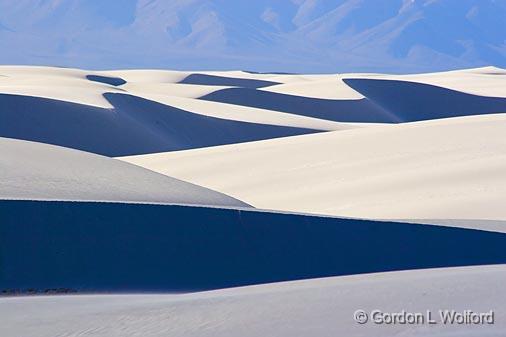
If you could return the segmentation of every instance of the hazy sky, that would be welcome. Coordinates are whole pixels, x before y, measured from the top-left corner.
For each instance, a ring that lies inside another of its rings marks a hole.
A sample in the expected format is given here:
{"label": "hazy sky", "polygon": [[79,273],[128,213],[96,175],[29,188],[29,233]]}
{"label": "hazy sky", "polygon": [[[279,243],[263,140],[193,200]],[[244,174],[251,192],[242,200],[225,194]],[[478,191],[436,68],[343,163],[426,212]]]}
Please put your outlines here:
{"label": "hazy sky", "polygon": [[335,72],[352,71],[415,72],[490,65],[506,67],[506,0],[224,0],[0,0],[0,64],[37,64],[81,67],[95,69],[124,68],[217,69],[240,69],[258,71],[302,72]]}

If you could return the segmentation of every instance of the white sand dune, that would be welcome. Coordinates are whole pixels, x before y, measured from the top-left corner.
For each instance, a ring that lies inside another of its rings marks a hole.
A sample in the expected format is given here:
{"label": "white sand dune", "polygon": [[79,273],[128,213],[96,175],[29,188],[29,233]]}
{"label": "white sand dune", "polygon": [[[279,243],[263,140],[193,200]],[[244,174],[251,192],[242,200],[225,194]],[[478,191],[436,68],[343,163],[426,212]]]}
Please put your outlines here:
{"label": "white sand dune", "polygon": [[342,122],[396,123],[482,114],[506,112],[506,103],[504,87],[506,71],[496,68],[483,68],[442,73],[410,75],[346,74],[326,76],[307,75],[305,80],[301,79],[284,84],[270,86],[253,90],[249,88],[228,88],[217,90],[201,97],[201,99],[219,102],[273,110]]}
{"label": "white sand dune", "polygon": [[[260,74],[237,71],[211,72],[192,72],[153,70],[92,71],[50,67],[0,66],[0,136],[41,142],[73,148],[110,156],[121,156],[181,150],[252,141],[326,131],[344,130],[364,126],[373,126],[377,123],[393,123],[427,119],[502,112],[506,109],[504,86],[505,71],[492,67],[442,73],[398,76],[370,74],[312,75]],[[384,80],[378,88],[378,79]],[[402,86],[405,94],[398,90]]]}
{"label": "white sand dune", "polygon": [[169,151],[234,143],[324,131],[358,127],[314,117],[199,100],[195,99],[220,90],[243,87],[249,90],[281,83],[282,75],[268,74],[254,74],[243,72],[186,72],[155,70],[141,70],[101,72],[51,67],[0,66],[0,136],[41,142],[73,148],[110,156],[116,156]]}
{"label": "white sand dune", "polygon": [[[229,86],[194,85],[193,84],[175,83],[151,82],[128,82],[120,87],[132,94],[139,95],[137,94],[152,95],[156,98],[166,96],[171,97],[192,98],[196,98],[224,89],[229,88]],[[154,99],[161,103],[165,103],[162,100]]]}
{"label": "white sand dune", "polygon": [[136,96],[159,102],[183,110],[200,115],[229,120],[251,123],[310,129],[322,131],[332,131],[349,129],[374,125],[374,123],[343,123],[322,119],[294,114],[231,104],[189,98],[155,94],[150,92],[138,91],[134,91]]}
{"label": "white sand dune", "polygon": [[123,160],[231,195],[260,208],[366,218],[419,219],[481,219],[506,220],[506,210],[503,205],[506,190],[506,114],[455,118],[350,130],[186,151],[128,157]]}
{"label": "white sand dune", "polygon": [[[505,70],[489,67],[440,73],[408,75],[354,74],[325,75],[261,74],[238,71],[204,72],[145,70],[91,71],[50,67],[2,66],[0,70],[0,136],[53,144],[110,156],[123,156],[159,153],[142,157],[125,158],[130,162],[232,195],[262,208],[345,216],[404,219],[480,219],[503,220],[506,215],[499,206],[504,187],[501,171],[503,147],[501,137],[503,116],[496,115],[397,125],[383,125],[405,121],[503,112],[506,107]],[[340,131],[331,133],[248,143],[253,141],[313,133],[322,131]],[[166,153],[172,151],[203,148],[197,151]],[[362,126],[373,127],[369,130],[360,130]]]}
{"label": "white sand dune", "polygon": [[[164,71],[133,71],[119,71],[105,72],[106,75],[117,76],[129,81],[120,88],[127,90],[130,94],[184,110],[196,114],[230,120],[253,123],[303,128],[325,131],[340,130],[358,127],[359,124],[351,123],[341,123],[323,119],[265,109],[260,109],[246,106],[202,100],[198,98],[223,89],[232,88],[232,86],[179,83],[192,73],[180,73],[177,78],[171,78],[172,72],[164,77]],[[251,76],[263,78],[267,81],[288,81],[289,84],[280,84],[260,89],[272,92],[326,99],[348,99],[353,98],[360,99],[364,97],[352,89],[334,75],[300,75],[293,79],[294,84],[290,84],[292,75],[272,75],[250,74],[242,72],[203,72],[215,76],[223,75],[241,79],[258,79]],[[360,123],[361,126],[368,126],[372,123]],[[335,89],[339,85],[339,90]]]}
{"label": "white sand dune", "polygon": [[438,86],[467,93],[475,95],[495,97],[506,97],[506,87],[504,84],[506,76],[506,69],[489,66],[485,67],[452,71],[404,75],[367,74],[354,73],[341,75],[343,79],[352,78],[387,79],[388,80],[401,80],[432,85]]}
{"label": "white sand dune", "polygon": [[21,95],[0,95],[0,103],[2,110],[0,116],[0,136],[41,142],[73,148],[109,156],[117,156],[179,150],[273,138],[322,131],[312,129],[279,125],[251,123],[212,117],[193,113],[139,97],[122,93],[105,93],[104,97],[113,105],[115,109],[107,109],[57,100]]}
{"label": "white sand dune", "polygon": [[[0,138],[0,155],[0,198],[9,213],[10,238],[18,238],[19,224],[29,232],[18,241],[29,245],[38,234],[30,222],[39,209],[49,210],[47,203],[5,200],[108,201],[217,206],[212,208],[144,205],[141,213],[122,204],[114,206],[124,213],[108,213],[114,224],[129,220],[131,227],[116,226],[127,235],[118,235],[118,247],[127,247],[134,261],[101,259],[100,267],[111,271],[111,260],[129,272],[112,272],[115,281],[135,270],[138,284],[157,284],[150,276],[162,271],[182,283],[178,289],[191,289],[191,275],[201,277],[244,270],[246,277],[258,276],[248,258],[289,275],[331,258],[309,244],[325,246],[325,236],[348,241],[335,246],[347,251],[339,268],[357,273],[370,256],[379,258],[366,271],[408,268],[420,255],[420,244],[436,259],[429,266],[445,266],[443,257],[457,265],[504,262],[501,239],[506,231],[506,70],[490,67],[440,73],[405,75],[365,74],[340,74],[318,75],[206,71],[133,70],[99,71],[45,67],[0,66]],[[393,272],[280,283],[185,294],[0,297],[0,337],[38,336],[381,336],[503,336],[506,328],[506,295],[503,284],[506,277],[506,265]],[[60,261],[85,261],[88,276],[99,270],[93,254],[80,256],[75,241],[68,241],[69,235],[40,237],[34,251],[5,238],[3,247],[11,253],[11,274],[47,281],[45,272],[55,265],[53,277],[78,285],[81,281]],[[358,324],[352,320],[356,309],[419,312],[446,310],[495,311],[494,325],[392,325]],[[278,222],[262,217],[263,213],[216,209],[251,207],[281,211],[347,217],[401,220],[485,230],[500,233],[404,224],[411,236],[387,229],[388,223],[333,219],[324,219],[354,223],[350,236],[331,234],[324,220],[313,223],[299,215],[271,214]],[[145,213],[163,224],[170,218],[178,234],[154,240],[145,227]],[[117,258],[116,246],[107,244],[101,251],[94,236],[91,253]],[[373,251],[353,251],[357,246],[377,245],[392,253],[387,260]],[[461,233],[465,244],[446,243],[444,233]],[[276,268],[276,256],[295,257],[296,268],[285,262]],[[164,255],[168,251],[183,272],[176,275]],[[70,203],[90,215],[98,204]],[[12,209],[15,202],[28,209],[24,220]],[[87,220],[76,217],[72,233],[78,233]],[[61,220],[60,205],[52,205],[52,219]],[[0,265],[0,283],[5,281],[9,267]],[[191,229],[203,233],[196,249]],[[315,228],[318,235],[301,234],[300,229]],[[137,233],[142,230],[137,246],[129,236]],[[228,268],[210,270],[216,260]],[[226,227],[234,235],[235,241],[219,229]],[[24,289],[17,278],[10,289]],[[27,268],[20,264],[18,250],[23,253]],[[399,267],[398,255],[410,262]],[[78,248],[90,252],[85,239]],[[422,228],[435,235],[422,237]],[[477,236],[490,236],[488,241],[477,240]],[[102,228],[101,217],[92,222]],[[151,256],[146,265],[140,257]]]}
{"label": "white sand dune", "polygon": [[[334,74],[330,75],[300,75],[296,77],[287,78],[284,83],[263,88],[261,90],[283,94],[325,99],[361,99],[365,97],[351,88],[343,82],[340,75]],[[271,79],[275,81],[279,79],[277,77]],[[290,75],[284,75],[284,77],[288,77]],[[292,79],[287,82],[288,79]]]}
{"label": "white sand dune", "polygon": [[107,92],[123,92],[122,90],[106,84],[89,81],[85,76],[96,73],[77,69],[49,67],[21,66],[0,66],[0,82],[0,94],[11,94],[53,99],[103,108],[114,108],[105,98],[103,94]]}
{"label": "white sand dune", "polygon": [[66,148],[31,142],[4,138],[0,138],[0,199],[51,200],[124,201],[133,202],[166,203],[246,207],[244,203],[220,193],[153,172],[148,170],[113,159]]}
{"label": "white sand dune", "polygon": [[[108,295],[55,296],[0,298],[0,315],[2,319],[0,333],[3,337],[36,336],[40,337],[69,336],[124,337],[141,335],[146,337],[163,336],[288,336],[292,337],[321,336],[470,336],[503,336],[506,328],[506,294],[503,284],[506,274],[506,265],[497,265],[382,273],[320,279],[253,286],[190,294],[158,295]],[[354,312],[360,309],[369,314],[376,309],[386,313],[402,312],[421,313],[425,317],[429,310],[437,324],[394,324],[356,323],[353,318]],[[494,311],[494,324],[443,324],[438,310],[472,311],[477,313]]]}
{"label": "white sand dune", "polygon": [[226,78],[260,80],[271,81],[281,83],[286,83],[294,80],[293,76],[289,75],[285,75],[264,73],[259,73],[240,71],[181,71],[152,69],[134,69],[128,70],[117,70],[103,71],[98,73],[108,76],[114,76],[123,78],[128,82],[148,82],[171,83],[179,83],[192,74],[199,74],[222,77]]}

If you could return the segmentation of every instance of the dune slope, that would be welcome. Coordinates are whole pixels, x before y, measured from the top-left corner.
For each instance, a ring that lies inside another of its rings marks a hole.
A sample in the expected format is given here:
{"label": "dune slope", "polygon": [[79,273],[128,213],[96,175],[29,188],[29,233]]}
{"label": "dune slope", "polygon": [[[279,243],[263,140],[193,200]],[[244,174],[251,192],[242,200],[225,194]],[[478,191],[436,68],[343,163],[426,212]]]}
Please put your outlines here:
{"label": "dune slope", "polygon": [[467,117],[357,129],[195,150],[121,158],[129,162],[227,193],[260,208],[368,218],[419,219],[506,219],[506,211],[502,205],[506,189],[506,122],[506,114]]}
{"label": "dune slope", "polygon": [[216,118],[192,113],[138,97],[120,93],[105,93],[105,97],[114,108],[108,109],[56,100],[18,95],[0,94],[0,105],[2,109],[0,116],[0,136],[54,144],[109,156],[118,156],[178,150],[234,143],[307,133],[318,132],[316,130],[261,124],[257,124]]}
{"label": "dune slope", "polygon": [[[459,268],[448,268],[360,275],[271,284],[189,294],[161,295],[57,296],[5,298],[0,298],[0,315],[4,319],[0,329],[0,334],[5,337],[31,336],[48,337],[63,335],[87,335],[99,337],[117,337],[136,336],[141,330],[143,336],[231,336],[263,336],[270,335],[291,337],[356,336],[466,336],[470,337],[501,336],[506,328],[506,293],[502,282],[506,276],[506,266],[500,265]],[[360,326],[353,319],[354,312],[360,309],[367,311],[380,310],[387,313],[405,311],[426,313],[429,309],[439,324],[427,325],[386,324],[380,325],[369,323]],[[447,309],[459,311],[470,310],[477,312],[495,311],[494,324],[473,325],[463,324],[441,324],[438,311]],[[30,317],[30,324],[26,324],[26,317]]]}
{"label": "dune slope", "polygon": [[[490,67],[438,73],[402,75],[372,74],[334,74],[316,75],[222,71],[125,70],[99,71],[45,67],[0,66],[0,336],[150,336],[441,336],[503,336],[506,328],[506,293],[503,286],[506,273],[506,70]],[[352,319],[356,310],[431,312],[436,320],[444,309],[495,312],[495,324],[387,324],[358,324]],[[350,0],[328,16],[337,23],[347,16],[341,11],[361,9],[360,1]],[[303,24],[300,31],[332,31],[335,27]],[[321,7],[321,1],[300,1],[309,12]],[[166,15],[154,1],[145,1],[143,6]],[[181,33],[168,30],[165,19],[159,30],[165,36]],[[64,296],[13,296],[15,295],[68,294]],[[422,57],[418,46],[409,52]],[[405,3],[404,11],[419,5]],[[202,41],[198,33],[189,40]],[[237,34],[232,42],[245,40]]]}
{"label": "dune slope", "polygon": [[2,252],[2,263],[0,267],[0,294],[35,292],[39,293],[54,289],[83,292],[102,292],[191,291],[279,281],[396,270],[487,264],[506,263],[506,234],[493,232],[439,226],[288,214],[242,209],[226,209],[215,207],[86,202],[0,200],[0,248]]}
{"label": "dune slope", "polygon": [[199,98],[205,100],[264,109],[291,113],[293,114],[339,122],[387,123],[402,121],[398,117],[365,98],[357,99],[330,99],[300,96],[261,90],[256,90],[248,88],[226,88],[205,95]]}
{"label": "dune slope", "polygon": [[397,117],[403,122],[407,122],[472,115],[489,114],[506,112],[506,98],[500,97],[491,97],[475,95],[432,85],[401,80],[369,79],[344,79],[345,83],[365,96]]}
{"label": "dune slope", "polygon": [[44,144],[4,138],[0,138],[0,199],[49,200],[70,200],[144,202],[190,204],[247,207],[243,202],[214,191],[169,177],[132,165],[113,159],[75,150]]}
{"label": "dune slope", "polygon": [[[343,115],[354,103],[360,104],[362,95],[354,93],[360,99],[353,101],[339,100],[339,97],[349,97],[352,90],[332,76],[333,82],[326,76],[323,85],[317,76],[296,76],[272,74],[252,74],[244,72],[186,72],[153,70],[107,71],[101,72],[50,67],[0,66],[0,136],[41,142],[73,148],[110,156],[119,156],[188,149],[274,138],[322,131],[348,129],[356,126],[333,122],[341,120],[333,115]],[[288,110],[283,112],[266,109],[257,109],[242,105],[217,103],[196,98],[227,89],[270,95],[277,99],[290,96],[272,92],[260,92],[259,87],[282,85],[293,81],[314,82],[316,86],[340,84],[336,100],[298,96],[293,96],[289,103],[280,101]],[[361,116],[367,121],[376,121],[374,117]],[[302,109],[314,112],[301,113]]]}

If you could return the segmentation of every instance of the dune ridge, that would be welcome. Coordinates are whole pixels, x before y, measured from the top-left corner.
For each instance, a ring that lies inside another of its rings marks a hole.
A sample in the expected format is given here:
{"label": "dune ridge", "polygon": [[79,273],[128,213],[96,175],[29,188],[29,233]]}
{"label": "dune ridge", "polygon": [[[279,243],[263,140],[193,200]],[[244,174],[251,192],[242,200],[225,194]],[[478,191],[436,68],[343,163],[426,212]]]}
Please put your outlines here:
{"label": "dune ridge", "polygon": [[502,205],[502,197],[505,193],[506,143],[504,138],[506,114],[494,115],[474,116],[346,130],[195,150],[128,157],[121,159],[147,168],[226,193],[260,208],[364,218],[391,219],[473,219],[505,220],[506,214]]}
{"label": "dune ridge", "polygon": [[[506,265],[492,266],[477,266],[461,268],[444,268],[359,275],[270,284],[186,294],[96,295],[0,298],[0,312],[5,321],[0,328],[3,337],[36,335],[42,337],[52,337],[57,334],[90,334],[98,337],[133,336],[139,331],[152,336],[172,335],[183,336],[259,336],[274,332],[278,336],[391,336],[396,334],[410,336],[434,336],[463,335],[471,337],[501,336],[506,326],[505,306],[506,295],[502,281],[506,276]],[[495,323],[476,326],[456,324],[435,324],[428,327],[397,324],[382,326],[372,324],[358,325],[353,320],[353,313],[360,308],[365,311],[400,312],[401,308],[411,313],[432,311],[434,318],[438,318],[438,311],[446,308],[462,311],[487,312],[492,309],[495,314]],[[24,324],[27,316],[36,317],[36,324]]]}
{"label": "dune ridge", "polygon": [[[245,203],[217,192],[163,175],[110,158],[66,148],[33,142],[4,138],[0,138],[0,150],[2,154],[0,158],[0,199],[7,200],[37,200],[110,201],[149,203],[168,203],[225,206],[248,207]],[[2,218],[7,214],[2,212]]]}
{"label": "dune ridge", "polygon": [[1,115],[0,136],[35,141],[68,147],[109,156],[118,156],[178,150],[242,142],[315,132],[319,130],[263,124],[250,123],[199,115],[141,98],[121,93],[107,93],[103,95],[114,108],[106,109],[62,101],[18,95],[0,94],[0,104],[4,107]]}
{"label": "dune ridge", "polygon": [[[0,333],[1,337],[36,336],[232,336],[449,336],[502,336],[506,319],[506,295],[502,288],[506,265],[506,211],[503,204],[506,193],[506,70],[492,67],[423,74],[394,75],[369,73],[317,74],[260,73],[245,71],[181,71],[146,69],[98,71],[49,67],[0,66]],[[447,309],[495,312],[495,325],[359,325],[353,320],[354,310],[419,311]],[[50,296],[76,292],[81,296]]]}
{"label": "dune ridge", "polygon": [[[55,144],[110,156],[121,156],[181,150],[237,143],[327,131],[341,130],[428,119],[503,112],[506,108],[506,93],[501,89],[505,72],[497,68],[485,68],[421,75],[337,74],[330,75],[264,74],[237,71],[217,72],[206,71],[196,72],[143,70],[92,71],[51,67],[1,66],[0,71],[0,136]],[[459,83],[472,80],[476,88]],[[87,132],[76,132],[84,128]]]}
{"label": "dune ridge", "polygon": [[41,292],[52,289],[67,289],[71,291],[100,293],[197,291],[261,283],[396,270],[506,263],[506,234],[495,232],[441,226],[277,213],[254,210],[195,206],[53,201],[3,200],[0,204],[0,247],[2,251],[2,264],[0,278],[0,293]]}

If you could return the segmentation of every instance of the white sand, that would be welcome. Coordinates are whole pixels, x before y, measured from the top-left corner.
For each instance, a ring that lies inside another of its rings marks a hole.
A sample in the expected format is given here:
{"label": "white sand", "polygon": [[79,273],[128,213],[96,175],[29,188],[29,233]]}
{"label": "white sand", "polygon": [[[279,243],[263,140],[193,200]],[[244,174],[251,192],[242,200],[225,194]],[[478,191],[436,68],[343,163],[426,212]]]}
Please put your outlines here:
{"label": "white sand", "polygon": [[88,72],[83,70],[75,69],[48,67],[20,66],[0,66],[0,86],[0,94],[11,94],[47,98],[105,108],[112,108],[112,105],[104,98],[103,94],[107,92],[122,92],[121,90],[112,86],[106,84],[90,81],[86,79],[86,75],[95,74],[95,72]]}
{"label": "white sand", "polygon": [[352,89],[343,82],[340,75],[333,74],[331,75],[301,75],[296,79],[289,82],[264,88],[262,90],[279,93],[293,95],[326,99],[362,99],[364,96]]}
{"label": "white sand", "polygon": [[[0,66],[0,94],[8,94],[38,97],[81,104],[100,108],[113,109],[114,107],[103,95],[109,93],[116,93],[133,95],[178,108],[195,114],[236,121],[280,126],[304,128],[324,131],[348,129],[358,127],[350,124],[339,123],[317,118],[313,118],[287,113],[200,100],[196,99],[216,91],[232,87],[226,85],[190,84],[178,83],[193,75],[210,75],[219,78],[250,80],[273,81],[277,83],[294,82],[295,89],[283,88],[283,84],[274,86],[273,92],[297,94],[306,89],[309,97],[345,99],[350,95],[358,97],[362,97],[333,75],[300,75],[252,74],[239,71],[217,72],[189,72],[158,70],[143,70],[91,71],[76,69],[49,67],[15,66]],[[127,83],[116,86],[87,79],[87,75],[94,75],[122,78]],[[342,87],[336,94],[332,94],[337,83]],[[148,134],[144,140],[138,139],[140,143],[147,142],[152,135]],[[309,86],[296,87],[301,82],[308,82]],[[147,127],[153,130],[153,125]],[[132,138],[138,137],[131,134]],[[69,111],[70,116],[74,113]]]}
{"label": "white sand", "polygon": [[186,151],[128,157],[123,160],[231,195],[260,208],[366,218],[417,219],[482,219],[505,220],[506,168],[506,114],[466,117],[350,130]]}
{"label": "white sand", "polygon": [[[435,85],[480,96],[506,97],[506,70],[490,67],[441,73],[406,75],[356,74],[306,75],[255,74],[239,71],[217,72],[195,72],[152,70],[93,71],[45,67],[0,66],[0,94],[24,95],[82,104],[82,108],[30,99],[4,99],[7,108],[0,113],[4,134],[16,130],[12,137],[36,139],[103,153],[145,153],[198,146],[202,149],[124,157],[119,160],[57,146],[0,138],[0,199],[144,202],[243,207],[245,202],[259,208],[363,218],[394,219],[506,232],[506,114],[473,116],[394,125],[331,122],[320,114],[338,105],[326,105],[318,111],[304,111],[297,114],[203,100],[198,98],[215,92],[244,85],[238,104],[255,105],[255,90],[309,98],[305,101],[318,104],[323,100],[364,100],[364,96],[346,85],[343,79],[354,78],[402,80]],[[0,337],[108,336],[305,336],[503,336],[506,328],[505,265],[384,273],[280,283],[190,294],[138,295],[95,295],[0,298]],[[356,309],[389,311],[432,312],[436,317],[440,309],[495,311],[495,325],[358,325],[352,318]],[[265,130],[265,125],[305,128],[331,132],[213,147],[209,145],[238,142],[246,132],[274,137],[280,133]],[[127,83],[115,85],[89,80],[88,75],[119,77]],[[223,120],[257,123],[253,128],[236,122],[223,124]],[[290,106],[274,107],[288,112],[296,102]],[[128,94],[136,97],[112,96],[108,93]],[[146,102],[139,98],[150,99],[163,105]]]}
{"label": "white sand", "polygon": [[[226,193],[261,208],[357,217],[405,219],[474,219],[505,220],[506,212],[501,206],[506,187],[504,174],[504,117],[500,115],[463,118],[388,126],[362,123],[342,123],[290,113],[203,100],[197,98],[214,91],[234,87],[226,81],[242,80],[245,85],[256,85],[256,81],[269,81],[276,84],[256,89],[278,93],[331,100],[360,100],[363,96],[347,86],[342,80],[348,78],[380,78],[405,80],[442,86],[476,95],[506,97],[505,70],[489,67],[440,73],[408,75],[353,74],[309,75],[255,74],[238,71],[214,72],[196,72],[153,70],[125,70],[96,72],[76,69],[44,67],[0,66],[0,93],[5,93],[49,98],[109,109],[113,107],[104,94],[121,93],[151,100],[186,111],[181,113],[170,109],[153,113],[155,107],[142,102],[119,100],[122,110],[115,114],[105,111],[60,111],[53,116],[54,109],[47,108],[49,124],[74,123],[60,128],[61,134],[55,134],[50,126],[38,128],[30,124],[28,129],[19,129],[15,114],[6,119],[17,124],[6,131],[16,129],[12,137],[33,139],[114,155],[163,151],[199,147],[204,149],[129,157],[125,160],[153,170]],[[244,132],[243,125],[218,125],[220,120],[231,120],[261,125],[253,130],[260,138],[274,137],[277,131],[264,131],[262,125],[293,127],[337,132],[209,148],[204,148],[211,145],[238,142]],[[88,75],[119,77],[127,82],[117,86],[89,80]],[[85,121],[87,131],[79,137],[72,137]],[[208,123],[206,117],[219,118],[218,123]],[[188,120],[187,115],[200,118]],[[189,79],[192,84],[182,84]]]}
{"label": "white sand", "polygon": [[170,70],[148,69],[134,69],[130,70],[115,70],[98,72],[106,76],[115,76],[123,78],[128,82],[149,82],[172,83],[178,83],[191,74],[202,74],[241,79],[257,79],[271,81],[269,80],[285,83],[290,81],[293,79],[290,75],[264,74],[252,73],[241,71],[178,71]]}
{"label": "white sand", "polygon": [[0,199],[51,200],[106,201],[166,203],[227,206],[245,206],[245,204],[228,196],[138,167],[117,160],[80,151],[38,143],[4,138],[0,138]]}
{"label": "white sand", "polygon": [[[150,99],[166,104],[170,104],[163,101],[163,96],[164,97],[198,98],[222,89],[230,88],[227,86],[196,85],[191,84],[148,82],[128,82],[121,87],[132,94]],[[157,98],[162,98],[161,100]]]}
{"label": "white sand", "polygon": [[[506,265],[450,268],[370,274],[263,285],[191,294],[169,295],[101,295],[26,297],[0,298],[0,336],[5,337],[33,336],[42,337],[67,336],[125,337],[132,336],[208,336],[232,337],[265,336],[295,337],[346,336],[352,337],[365,336],[465,336],[470,337],[503,336],[506,328],[506,293],[503,282],[506,277]],[[354,311],[361,309],[369,314],[374,310],[390,313],[400,312],[423,313],[430,311],[437,324],[375,324],[371,322],[361,325],[353,320]],[[494,324],[442,324],[438,310],[448,310],[482,312],[494,311]]]}
{"label": "white sand", "polygon": [[499,68],[490,66],[488,67],[443,72],[403,75],[367,74],[343,74],[341,78],[358,78],[379,79],[402,80],[438,86],[476,95],[496,97],[506,97],[506,85],[505,87],[506,70]]}
{"label": "white sand", "polygon": [[261,124],[314,129],[314,130],[329,131],[342,130],[375,125],[372,123],[342,123],[310,117],[264,109],[255,108],[238,105],[189,98],[142,92],[134,90],[135,95],[141,97],[197,114],[207,116],[230,120]]}
{"label": "white sand", "polygon": [[[13,94],[47,98],[109,109],[114,108],[103,95],[107,93],[122,93],[138,96],[168,105],[178,107],[194,113],[232,120],[274,125],[303,127],[325,131],[352,128],[351,124],[338,123],[320,119],[241,106],[220,105],[187,98],[198,98],[222,89],[230,88],[233,86],[206,84],[187,84],[179,83],[189,77],[200,74],[233,79],[271,81],[279,84],[257,89],[276,93],[323,99],[342,100],[354,100],[363,99],[362,95],[349,87],[341,80],[348,78],[378,78],[404,80],[437,85],[478,95],[489,96],[506,97],[504,81],[506,71],[498,68],[490,67],[440,73],[408,75],[358,74],[303,75],[265,74],[255,74],[239,71],[206,71],[198,72],[159,70],[139,70],[93,71],[65,68],[21,66],[0,66],[0,94]],[[116,86],[88,80],[86,75],[96,75],[118,77],[126,81],[124,85]]]}

